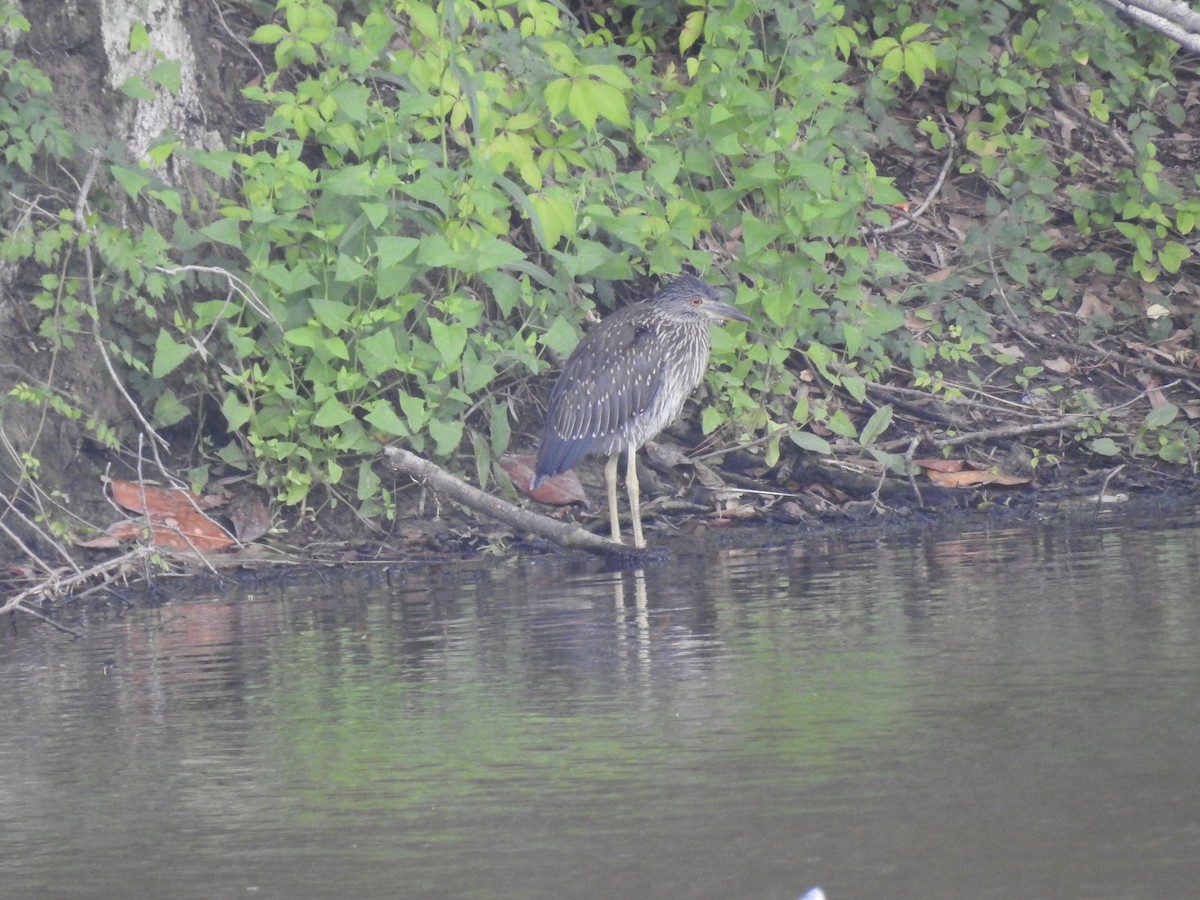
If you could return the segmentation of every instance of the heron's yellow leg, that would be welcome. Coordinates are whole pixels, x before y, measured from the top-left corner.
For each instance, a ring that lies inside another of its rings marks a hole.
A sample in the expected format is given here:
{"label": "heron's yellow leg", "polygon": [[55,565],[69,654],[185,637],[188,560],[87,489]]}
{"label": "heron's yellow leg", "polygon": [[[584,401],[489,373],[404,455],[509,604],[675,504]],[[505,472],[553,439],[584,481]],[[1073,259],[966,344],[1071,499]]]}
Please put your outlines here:
{"label": "heron's yellow leg", "polygon": [[645,544],[642,529],[640,514],[640,487],[637,476],[636,457],[636,448],[632,446],[628,448],[627,459],[626,485],[628,494],[634,545],[635,549],[645,549]]}
{"label": "heron's yellow leg", "polygon": [[605,475],[607,498],[609,512],[611,539],[617,543],[621,543],[620,526],[617,505],[617,472],[619,452],[614,452],[609,458],[605,466]]}

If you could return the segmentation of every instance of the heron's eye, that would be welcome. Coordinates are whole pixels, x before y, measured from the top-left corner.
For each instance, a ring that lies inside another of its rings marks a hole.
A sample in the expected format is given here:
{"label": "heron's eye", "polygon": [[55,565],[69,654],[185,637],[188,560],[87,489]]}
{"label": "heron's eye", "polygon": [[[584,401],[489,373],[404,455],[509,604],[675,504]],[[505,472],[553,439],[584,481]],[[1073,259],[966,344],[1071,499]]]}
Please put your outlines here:
{"label": "heron's eye", "polygon": [[697,307],[703,304],[703,298],[697,295],[690,298],[689,303],[693,306]]}

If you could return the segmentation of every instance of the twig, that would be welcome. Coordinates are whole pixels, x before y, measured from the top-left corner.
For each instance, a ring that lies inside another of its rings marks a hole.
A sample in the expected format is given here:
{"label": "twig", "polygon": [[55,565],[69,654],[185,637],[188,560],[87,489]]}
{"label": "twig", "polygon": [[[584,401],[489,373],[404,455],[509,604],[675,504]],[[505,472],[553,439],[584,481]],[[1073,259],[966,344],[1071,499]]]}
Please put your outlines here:
{"label": "twig", "polygon": [[711,450],[701,454],[687,456],[688,461],[693,463],[700,462],[715,457],[720,457],[732,452],[746,449],[766,443],[776,438],[791,432],[793,428],[789,426],[781,426],[760,437],[744,442]]}
{"label": "twig", "polygon": [[1195,378],[1198,370],[1168,365],[1130,356],[1109,350],[1103,350],[1073,343],[1059,339],[1024,331],[1009,320],[1008,327],[1027,340],[1047,347],[1072,351],[1103,361],[1113,361],[1138,368],[1141,368],[1174,378],[1189,379]]}
{"label": "twig", "polygon": [[866,226],[862,227],[862,233],[874,236],[888,234],[908,224],[916,224],[918,219],[926,210],[936,195],[940,192],[954,159],[954,138],[952,130],[947,129],[944,133],[948,136],[947,154],[941,169],[931,188],[917,209],[911,212],[889,207],[888,211],[902,217],[888,226],[877,228]]}
{"label": "twig", "polygon": [[1084,127],[1112,140],[1121,150],[1131,162],[1136,162],[1137,154],[1126,138],[1112,125],[1106,126],[1076,108],[1069,100],[1061,85],[1052,85],[1050,93],[1052,99],[1063,113],[1069,116]]}
{"label": "twig", "polygon": [[[191,265],[168,267],[158,265],[150,267],[155,271],[171,276],[188,273],[217,275],[228,282],[231,291],[236,292],[246,304],[255,310],[263,319],[272,323],[282,332],[283,326],[278,319],[245,281],[223,267]],[[220,321],[219,315],[214,321]]]}
{"label": "twig", "polygon": [[56,621],[37,610],[22,603],[15,607],[16,610],[24,613],[40,620],[46,624],[64,633],[69,634],[76,638],[82,637],[82,632],[75,630]]}
{"label": "twig", "polygon": [[[67,565],[78,571],[78,567],[66,549],[52,534],[25,515],[7,495],[0,493],[0,499],[7,507],[8,513],[16,517],[37,537],[51,545],[65,561]],[[19,549],[35,564],[39,566],[49,575],[54,570],[6,524],[0,518],[0,530],[16,544]]]}
{"label": "twig", "polygon": [[921,435],[915,435],[911,440],[904,454],[905,466],[905,472],[911,488],[916,496],[919,508],[924,508],[923,497],[914,475],[914,455],[921,441]]}
{"label": "twig", "polygon": [[[160,469],[166,476],[167,470],[158,453],[158,446],[169,447],[168,443],[150,424],[119,378],[109,356],[100,332],[100,314],[98,301],[95,292],[94,262],[92,254],[92,240],[81,241],[84,253],[86,274],[85,282],[92,312],[92,331],[97,348],[114,385],[126,401],[145,432],[153,438],[151,446]],[[86,220],[87,198],[101,159],[99,151],[93,150],[91,163],[80,188],[75,210],[76,224],[82,232],[91,232]]]}
{"label": "twig", "polygon": [[262,78],[265,82],[268,78],[266,71],[261,62],[247,43],[228,26],[220,6],[220,2],[213,2],[213,6],[223,28],[229,37],[245,51],[247,55],[252,59],[259,69]]}
{"label": "twig", "polygon": [[128,563],[142,559],[154,552],[152,547],[139,547],[127,553],[73,574],[60,578],[58,573],[53,573],[36,584],[7,599],[0,608],[0,614],[12,611],[23,612],[46,619],[26,604],[31,600],[40,595],[61,595],[69,593],[74,587],[98,575],[117,572]]}
{"label": "twig", "polygon": [[[1060,430],[1074,426],[1093,417],[1085,414],[1069,414],[1059,419],[1026,425],[1010,426],[964,433],[944,438],[928,438],[928,443],[937,449],[941,449],[979,441],[985,441]],[[884,449],[897,450],[908,442],[904,438],[884,444]]]}
{"label": "twig", "polygon": [[1097,497],[1097,505],[1103,502],[1103,498],[1107,492],[1108,487],[1113,478],[1121,471],[1125,468],[1126,464],[1122,463],[1110,471],[1105,478],[1099,491]]}

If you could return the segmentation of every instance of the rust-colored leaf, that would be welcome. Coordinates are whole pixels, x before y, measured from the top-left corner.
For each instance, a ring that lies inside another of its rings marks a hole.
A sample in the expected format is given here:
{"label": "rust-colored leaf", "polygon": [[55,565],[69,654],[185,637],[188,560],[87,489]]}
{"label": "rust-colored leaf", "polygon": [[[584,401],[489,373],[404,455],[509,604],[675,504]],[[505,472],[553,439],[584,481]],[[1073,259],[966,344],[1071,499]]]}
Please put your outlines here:
{"label": "rust-colored leaf", "polygon": [[229,533],[196,507],[203,504],[202,499],[191,492],[162,486],[118,480],[109,482],[114,502],[133,511],[143,513],[148,521],[128,520],[111,525],[105,536],[93,539],[82,546],[110,547],[109,541],[149,540],[156,546],[177,551],[210,552],[227,549],[237,543]]}
{"label": "rust-colored leaf", "polygon": [[[204,552],[226,549],[236,543],[233,537],[223,528],[203,513],[194,510],[190,510],[177,516],[160,521],[151,521],[156,545],[170,546],[174,549],[189,550]],[[184,546],[177,546],[173,543],[177,537]],[[173,542],[168,545],[165,541]],[[165,537],[169,533],[171,537]]]}
{"label": "rust-colored leaf", "polygon": [[535,457],[528,455],[506,455],[500,459],[499,463],[516,488],[538,502],[548,505],[559,506],[574,504],[588,505],[587,496],[573,470],[558,475],[543,482],[535,489],[531,489],[530,485],[534,476],[536,461]]}
{"label": "rust-colored leaf", "polygon": [[933,470],[927,470],[926,474],[930,481],[940,486],[956,488],[986,485],[994,485],[1011,486],[1029,483],[1032,478],[1013,475],[1007,473],[979,470],[965,470],[957,472],[941,472]]}
{"label": "rust-colored leaf", "polygon": [[721,508],[710,514],[710,522],[715,525],[723,525],[730,524],[736,520],[743,520],[758,517],[761,511],[753,504],[730,501]]}
{"label": "rust-colored leaf", "polygon": [[961,460],[951,459],[940,459],[933,458],[913,460],[915,464],[923,469],[946,473],[961,471],[965,467],[965,463]]}
{"label": "rust-colored leaf", "polygon": [[151,484],[112,479],[109,484],[114,501],[127,510],[153,516],[168,516],[187,510],[193,510],[203,502],[199,496],[189,491]]}

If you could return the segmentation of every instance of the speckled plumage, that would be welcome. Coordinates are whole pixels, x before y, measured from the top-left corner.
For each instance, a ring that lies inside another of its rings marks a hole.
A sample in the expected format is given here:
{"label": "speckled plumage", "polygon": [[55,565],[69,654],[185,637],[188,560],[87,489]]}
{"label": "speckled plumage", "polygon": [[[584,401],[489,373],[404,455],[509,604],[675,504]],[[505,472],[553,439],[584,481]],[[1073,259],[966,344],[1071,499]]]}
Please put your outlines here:
{"label": "speckled plumage", "polygon": [[681,276],[644,301],[631,304],[610,315],[585,335],[567,362],[551,394],[532,486],[571,468],[589,453],[598,452],[610,457],[606,469],[613,540],[620,540],[615,507],[615,474],[617,454],[624,450],[629,454],[627,479],[636,547],[643,547],[638,509],[636,471],[633,459],[636,450],[676,419],[686,401],[702,379],[709,357],[709,323],[732,319],[749,322],[749,318],[736,309],[718,301],[712,288],[697,277]]}

